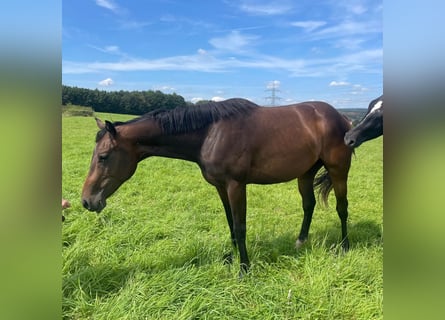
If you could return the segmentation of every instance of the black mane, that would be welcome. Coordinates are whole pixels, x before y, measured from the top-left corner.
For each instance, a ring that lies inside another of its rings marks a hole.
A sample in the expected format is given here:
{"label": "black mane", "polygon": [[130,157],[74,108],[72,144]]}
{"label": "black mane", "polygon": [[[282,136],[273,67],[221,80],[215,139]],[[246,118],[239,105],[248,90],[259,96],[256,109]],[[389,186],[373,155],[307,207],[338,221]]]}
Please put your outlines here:
{"label": "black mane", "polygon": [[235,98],[219,102],[209,102],[204,104],[200,104],[196,106],[180,107],[169,110],[156,110],[143,115],[143,116],[124,122],[114,122],[116,126],[145,120],[146,119],[155,119],[159,124],[165,134],[177,134],[189,132],[205,128],[209,125],[223,119],[226,119],[249,114],[253,110],[260,107],[254,103],[244,99]]}

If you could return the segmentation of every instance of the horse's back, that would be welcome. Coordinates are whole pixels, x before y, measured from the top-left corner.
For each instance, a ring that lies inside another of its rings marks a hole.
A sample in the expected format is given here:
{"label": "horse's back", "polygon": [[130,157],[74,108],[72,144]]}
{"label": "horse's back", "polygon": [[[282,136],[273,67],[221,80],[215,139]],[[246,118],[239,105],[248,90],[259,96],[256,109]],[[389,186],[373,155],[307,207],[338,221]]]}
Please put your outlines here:
{"label": "horse's back", "polygon": [[326,102],[318,101],[310,101],[278,107],[269,108],[265,107],[258,110],[258,114],[264,113],[260,116],[269,119],[275,119],[280,118],[281,120],[278,124],[288,123],[289,126],[303,128],[305,131],[318,135],[317,138],[327,135],[333,138],[339,137],[339,141],[343,141],[344,134],[351,128],[351,123],[332,106]]}

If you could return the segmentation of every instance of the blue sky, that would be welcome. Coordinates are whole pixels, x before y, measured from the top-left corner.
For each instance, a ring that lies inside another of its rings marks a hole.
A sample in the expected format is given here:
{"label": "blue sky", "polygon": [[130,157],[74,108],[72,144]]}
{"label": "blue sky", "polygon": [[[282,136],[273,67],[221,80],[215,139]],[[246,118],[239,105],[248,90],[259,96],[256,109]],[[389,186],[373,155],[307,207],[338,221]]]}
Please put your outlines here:
{"label": "blue sky", "polygon": [[383,54],[382,1],[368,0],[324,0],[318,1],[268,0],[152,0],[148,1],[98,0],[85,0],[71,1],[65,0],[62,4],[62,80],[65,85],[104,90],[160,90],[165,93],[177,93],[189,101],[243,97],[262,105],[271,104],[272,87],[276,87],[276,104],[285,104],[310,100],[321,100],[329,102],[338,108],[353,107],[367,107],[369,102],[383,93],[383,75],[382,66]]}

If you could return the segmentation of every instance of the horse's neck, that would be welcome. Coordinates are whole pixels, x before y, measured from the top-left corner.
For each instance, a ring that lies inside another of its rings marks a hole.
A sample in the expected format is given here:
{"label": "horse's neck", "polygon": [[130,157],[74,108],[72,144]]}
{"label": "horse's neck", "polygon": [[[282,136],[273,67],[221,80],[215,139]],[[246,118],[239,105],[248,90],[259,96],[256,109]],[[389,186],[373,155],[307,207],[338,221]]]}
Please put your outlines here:
{"label": "horse's neck", "polygon": [[186,160],[197,162],[200,152],[203,141],[202,136],[197,133],[186,133],[188,134],[168,135],[159,137],[159,143],[158,148],[159,154],[157,155],[161,156]]}
{"label": "horse's neck", "polygon": [[121,133],[129,139],[136,143],[139,161],[151,156],[159,156],[180,159],[197,162],[199,159],[200,150],[205,136],[205,130],[179,134],[164,134],[158,124],[148,119],[147,120],[134,123],[128,126],[122,126]]}
{"label": "horse's neck", "polygon": [[198,133],[186,133],[188,134],[164,135],[160,135],[152,139],[142,140],[138,141],[138,148],[140,155],[140,160],[144,159],[150,156],[158,156],[179,159],[196,162],[198,161],[201,148],[203,141],[203,137]]}

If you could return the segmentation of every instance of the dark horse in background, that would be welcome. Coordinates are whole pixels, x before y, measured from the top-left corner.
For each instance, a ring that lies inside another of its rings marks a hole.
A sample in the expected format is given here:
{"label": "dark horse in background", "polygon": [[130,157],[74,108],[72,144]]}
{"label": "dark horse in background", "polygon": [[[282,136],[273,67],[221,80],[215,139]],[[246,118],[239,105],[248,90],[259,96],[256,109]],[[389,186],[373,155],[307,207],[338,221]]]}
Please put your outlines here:
{"label": "dark horse in background", "polygon": [[383,135],[383,95],[378,98],[371,101],[368,107],[368,111],[360,122],[353,128],[346,133],[344,139],[345,144],[351,148],[355,148],[359,146],[364,142],[378,137]]}
{"label": "dark horse in background", "polygon": [[[349,122],[331,106],[323,102],[308,102],[273,108],[261,107],[245,99],[231,99],[221,102],[213,102],[191,107],[155,111],[126,122],[113,122],[96,120],[99,130],[89,172],[83,187],[82,196],[83,206],[90,211],[101,212],[106,205],[106,199],[116,191],[120,185],[132,176],[139,161],[151,156],[159,156],[187,160],[197,163],[205,180],[216,188],[225,210],[233,245],[239,249],[241,274],[248,270],[249,262],[246,246],[246,185],[251,183],[260,184],[280,183],[298,178],[298,188],[302,198],[304,217],[297,243],[297,247],[307,240],[315,203],[314,186],[318,187],[322,200],[326,201],[330,190],[334,189],[337,203],[336,207],[341,223],[343,249],[348,251],[347,222],[348,213],[347,182],[352,150],[343,143],[344,134],[351,128]],[[316,177],[317,171],[325,167]],[[231,253],[227,259],[233,260]]]}

